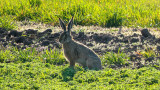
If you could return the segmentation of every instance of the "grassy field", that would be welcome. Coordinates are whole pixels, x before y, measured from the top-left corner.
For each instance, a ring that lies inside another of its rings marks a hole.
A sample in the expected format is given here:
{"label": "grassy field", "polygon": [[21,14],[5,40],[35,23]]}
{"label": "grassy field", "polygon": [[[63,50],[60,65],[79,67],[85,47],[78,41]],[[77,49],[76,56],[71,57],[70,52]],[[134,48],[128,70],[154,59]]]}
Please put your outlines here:
{"label": "grassy field", "polygon": [[[88,70],[87,68],[83,68],[77,65],[73,68],[68,68],[69,64],[64,57],[62,50],[56,49],[49,50],[42,47],[38,48],[34,47],[29,47],[23,50],[12,47],[3,47],[3,43],[0,41],[0,90],[17,90],[21,89],[34,90],[92,90],[154,90],[160,90],[160,60],[155,61],[153,64],[147,64],[139,68],[134,66],[134,62],[130,59],[128,55],[119,50],[118,53],[111,52],[107,52],[103,55],[98,55],[101,59],[103,70],[96,71],[94,70]],[[16,22],[32,22],[49,24],[53,26],[59,25],[58,17],[62,18],[66,23],[74,14],[74,25],[83,25],[87,26],[91,25],[95,25],[103,27],[117,27],[121,26],[134,27],[153,27],[160,28],[160,0],[0,0],[0,27],[7,30],[11,30],[16,29]],[[143,55],[143,59],[151,57],[158,57],[154,50],[145,50],[138,54]],[[109,66],[116,66],[117,68],[111,67]]]}
{"label": "grassy field", "polygon": [[58,16],[66,21],[68,21],[74,14],[75,20],[74,18],[74,23],[77,25],[96,25],[106,27],[116,27],[120,26],[139,27],[160,27],[160,1],[158,0],[0,0],[0,20],[2,23],[0,26],[6,27],[7,25],[9,28],[13,28],[13,27],[9,25],[12,23],[12,20],[17,21],[22,21],[27,20],[37,22],[41,22],[48,23],[52,25],[58,25]]}
{"label": "grassy field", "polygon": [[61,89],[68,90],[91,90],[89,89],[96,90],[102,90],[106,89],[117,90],[124,90],[128,89],[137,90],[158,90],[160,89],[159,85],[160,85],[160,71],[152,67],[146,67],[139,69],[121,69],[115,70],[110,68],[106,68],[103,70],[99,71],[85,70],[78,66],[77,65],[75,69],[66,68],[68,67],[68,65],[60,66],[52,65],[47,63],[37,62],[27,62],[25,63],[20,63],[16,64],[16,63],[1,64],[0,67],[0,89],[3,90],[17,89],[42,90],[63,90]]}
{"label": "grassy field", "polygon": [[[37,49],[33,48],[28,48],[24,50],[19,50],[15,48],[11,47],[7,48],[9,49],[4,48],[0,50],[0,88],[1,90],[18,89],[27,89],[32,90],[30,89],[41,90],[63,90],[61,89],[68,90],[91,90],[89,89],[96,90],[108,89],[117,90],[117,89],[124,90],[128,89],[147,90],[158,90],[160,89],[159,84],[160,86],[160,71],[155,68],[160,67],[155,65],[153,66],[146,66],[142,68],[138,69],[126,68],[120,68],[114,69],[106,67],[106,64],[110,65],[113,64],[118,64],[122,65],[128,62],[129,60],[123,52],[119,53],[118,55],[114,53],[107,53],[107,55],[101,56],[102,64],[104,69],[99,71],[84,69],[81,67],[77,65],[74,69],[72,68],[68,68],[69,64],[66,62],[61,50],[56,49],[50,50],[44,50],[40,48]],[[108,62],[105,61],[107,60]]]}

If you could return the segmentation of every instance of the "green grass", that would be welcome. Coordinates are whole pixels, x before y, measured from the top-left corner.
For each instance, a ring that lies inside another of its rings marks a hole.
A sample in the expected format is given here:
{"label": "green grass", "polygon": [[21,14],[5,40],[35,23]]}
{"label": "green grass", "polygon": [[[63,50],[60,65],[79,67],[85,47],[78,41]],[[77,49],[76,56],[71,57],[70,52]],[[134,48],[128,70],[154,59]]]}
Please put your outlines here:
{"label": "green grass", "polygon": [[100,71],[86,70],[85,70],[78,66],[75,67],[75,69],[68,68],[68,65],[62,66],[50,65],[52,64],[37,62],[28,62],[24,63],[17,63],[19,64],[14,63],[10,63],[6,64],[7,63],[1,63],[0,66],[0,89],[4,90],[15,89],[22,89],[51,90],[49,89],[58,90],[63,90],[61,89],[68,90],[66,89],[73,90],[86,90],[90,89],[94,90],[101,89],[105,90],[112,89],[114,90],[119,89],[123,90],[130,89],[147,90],[145,89],[152,90],[158,90],[160,89],[159,84],[160,86],[160,71],[152,67],[145,67],[138,69],[121,69],[115,70],[110,68],[106,68]]}
{"label": "green grass", "polygon": [[3,49],[0,49],[0,62],[2,63],[7,62],[22,63],[35,61],[35,62],[39,61],[37,62],[43,62],[52,64],[57,65],[61,65],[66,63],[66,61],[61,50],[55,49],[51,50],[45,49],[47,50],[42,50],[42,48],[27,48],[23,50],[18,50],[18,49],[14,47],[10,47],[6,49],[2,47],[1,48]]}
{"label": "green grass", "polygon": [[[126,58],[128,57],[124,53],[119,51],[119,53],[107,53],[110,55],[104,55],[102,60],[102,64],[104,68],[103,70],[99,70],[99,71],[84,69],[81,67],[77,65],[73,68],[68,68],[69,64],[66,64],[66,61],[61,50],[56,49],[50,50],[44,50],[40,48],[28,48],[24,50],[19,50],[13,47],[9,47],[8,49],[1,47],[0,52],[0,89],[4,90],[15,89],[20,89],[51,90],[49,89],[58,90],[63,90],[61,89],[68,90],[91,90],[89,89],[96,90],[106,90],[111,89],[115,90],[119,89],[121,90],[132,89],[145,90],[143,89],[154,90],[158,90],[160,89],[159,84],[160,86],[160,72],[155,65],[154,67],[149,66],[138,69],[124,68],[114,69],[105,67],[106,62],[108,65],[113,64],[118,65],[116,64],[121,64],[126,63]],[[119,62],[114,60],[118,60],[116,59],[120,60]]]}
{"label": "green grass", "polygon": [[40,22],[49,23],[53,25],[58,25],[58,16],[66,21],[64,22],[68,21],[74,14],[74,23],[77,25],[96,25],[106,27],[116,27],[120,26],[137,27],[139,26],[144,27],[160,27],[160,6],[159,8],[160,3],[159,0],[11,0],[0,0],[0,8],[1,6],[0,13],[0,17],[6,16],[8,17],[12,17],[14,20],[19,21],[28,20],[36,22]]}
{"label": "green grass", "polygon": [[[110,52],[107,53],[101,57],[102,63],[104,69],[99,71],[89,70],[84,69],[77,65],[73,68],[68,68],[69,65],[66,61],[61,50],[57,49],[49,50],[43,50],[43,48],[28,48],[24,50],[18,50],[17,48],[11,47],[6,48],[0,47],[0,90],[7,90],[13,89],[17,90],[19,89],[40,90],[51,90],[49,89],[58,90],[66,89],[71,90],[109,90],[107,89],[116,90],[125,90],[129,89],[136,90],[160,90],[160,76],[159,65],[160,63],[152,66],[143,67],[139,69],[123,68],[116,69],[108,68],[107,66],[112,64],[122,66],[128,63],[128,57],[125,53],[121,52],[116,53]],[[144,27],[160,27],[160,4],[159,0],[113,0],[50,0],[0,0],[0,28],[3,28],[7,30],[11,30],[15,28],[14,22],[19,21],[30,21],[48,23],[52,25],[58,25],[58,17],[62,18],[66,23],[74,14],[74,24],[79,25],[96,25],[104,27],[116,27],[120,26],[137,27],[139,26]],[[149,50],[141,54],[145,57],[150,57],[155,56],[155,52]]]}
{"label": "green grass", "polygon": [[110,52],[106,52],[106,54],[101,57],[102,63],[102,64],[107,65],[108,64],[109,65],[113,64],[119,66],[123,66],[129,62],[126,62],[130,59],[129,58],[125,53],[121,52],[120,53],[120,49],[119,47],[118,53]]}
{"label": "green grass", "polygon": [[155,51],[153,49],[149,49],[149,48],[145,50],[139,53],[142,54],[143,57],[147,58],[152,57],[156,57],[160,55],[157,55]]}
{"label": "green grass", "polygon": [[12,18],[8,16],[1,16],[0,19],[0,28],[2,28],[6,30],[13,30],[16,26],[14,22],[13,23],[13,18]]}

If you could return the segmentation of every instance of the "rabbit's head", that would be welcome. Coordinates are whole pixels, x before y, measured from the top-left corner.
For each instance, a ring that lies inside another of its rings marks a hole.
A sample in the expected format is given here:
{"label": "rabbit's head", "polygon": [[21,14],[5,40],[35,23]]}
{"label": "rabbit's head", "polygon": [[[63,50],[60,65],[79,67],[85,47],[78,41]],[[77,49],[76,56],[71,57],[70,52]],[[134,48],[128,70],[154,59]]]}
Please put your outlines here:
{"label": "rabbit's head", "polygon": [[73,25],[73,16],[72,18],[69,22],[68,27],[66,32],[66,27],[63,21],[59,18],[60,24],[64,32],[60,35],[59,42],[63,44],[68,42],[72,40],[71,31],[71,29]]}

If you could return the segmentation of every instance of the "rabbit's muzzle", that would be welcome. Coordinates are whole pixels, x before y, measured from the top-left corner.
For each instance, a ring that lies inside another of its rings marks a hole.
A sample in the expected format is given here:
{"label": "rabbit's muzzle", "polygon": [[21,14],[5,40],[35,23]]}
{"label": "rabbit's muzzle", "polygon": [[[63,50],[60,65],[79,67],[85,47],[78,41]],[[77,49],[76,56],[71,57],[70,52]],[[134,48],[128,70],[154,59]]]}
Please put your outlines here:
{"label": "rabbit's muzzle", "polygon": [[68,32],[64,32],[60,35],[59,42],[63,44],[67,42],[71,41],[72,38]]}

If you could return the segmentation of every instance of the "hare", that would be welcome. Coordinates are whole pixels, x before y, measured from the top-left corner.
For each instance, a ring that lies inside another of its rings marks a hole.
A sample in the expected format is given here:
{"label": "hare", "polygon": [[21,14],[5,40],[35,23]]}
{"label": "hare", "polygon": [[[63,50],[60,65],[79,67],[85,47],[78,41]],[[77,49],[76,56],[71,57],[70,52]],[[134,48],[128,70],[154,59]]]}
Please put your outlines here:
{"label": "hare", "polygon": [[101,62],[100,58],[95,54],[95,52],[90,49],[86,46],[82,44],[77,42],[74,40],[73,39],[71,35],[71,29],[73,25],[73,16],[72,18],[69,22],[67,30],[69,31],[66,31],[66,27],[63,21],[59,18],[60,24],[60,25],[64,31],[60,36],[59,41],[62,45],[63,46],[64,54],[68,62],[69,60],[70,64],[70,67],[74,67],[75,65],[75,63],[77,63],[83,66],[84,68],[87,67],[90,69],[94,69],[98,70],[102,69]]}

